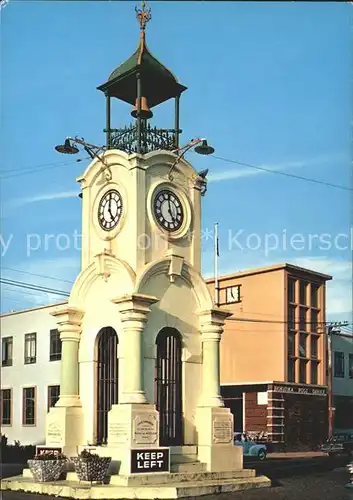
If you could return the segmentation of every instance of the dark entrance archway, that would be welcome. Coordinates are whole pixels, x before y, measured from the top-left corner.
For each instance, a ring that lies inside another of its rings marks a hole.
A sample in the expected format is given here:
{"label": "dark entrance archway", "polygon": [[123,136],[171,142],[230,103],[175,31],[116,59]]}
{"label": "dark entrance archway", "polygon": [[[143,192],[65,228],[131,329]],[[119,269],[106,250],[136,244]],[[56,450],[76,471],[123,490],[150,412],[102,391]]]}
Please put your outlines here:
{"label": "dark entrance archway", "polygon": [[115,330],[111,327],[107,327],[100,330],[98,334],[97,365],[97,444],[106,444],[108,436],[108,414],[113,404],[118,404],[118,359],[117,355],[118,345],[118,338]]}
{"label": "dark entrance archway", "polygon": [[159,411],[160,421],[160,446],[179,446],[183,444],[182,400],[182,342],[180,333],[176,329],[167,327],[159,332],[156,339],[157,350],[156,373],[157,411]]}

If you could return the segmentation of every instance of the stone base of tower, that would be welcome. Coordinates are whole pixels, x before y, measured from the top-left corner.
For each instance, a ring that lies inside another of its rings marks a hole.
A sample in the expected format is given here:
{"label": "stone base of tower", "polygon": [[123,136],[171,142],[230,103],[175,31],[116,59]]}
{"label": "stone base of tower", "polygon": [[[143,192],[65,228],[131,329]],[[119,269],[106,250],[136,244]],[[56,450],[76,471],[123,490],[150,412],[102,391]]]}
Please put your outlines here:
{"label": "stone base of tower", "polygon": [[247,469],[214,473],[203,472],[199,473],[186,473],[152,474],[132,476],[110,475],[109,484],[97,485],[78,481],[75,474],[68,472],[66,480],[47,483],[39,483],[34,481],[29,469],[25,469],[22,476],[4,479],[1,483],[1,490],[23,491],[67,498],[100,500],[117,499],[133,499],[148,500],[186,498],[223,493],[228,493],[256,488],[271,487],[271,480],[264,476],[256,476],[255,470]]}
{"label": "stone base of tower", "polygon": [[108,414],[108,438],[107,449],[111,451],[112,459],[119,464],[118,470],[119,474],[128,475],[131,471],[131,450],[136,449],[159,449],[159,414],[154,405],[150,404],[127,403],[114,405]]}
{"label": "stone base of tower", "polygon": [[224,407],[198,407],[196,411],[196,424],[198,439],[198,460],[206,465],[208,472],[218,472],[228,470],[238,470],[243,468],[243,449],[233,445],[233,416],[229,409]]}
{"label": "stone base of tower", "polygon": [[85,441],[84,434],[84,413],[82,407],[63,407],[58,406],[50,408],[46,418],[46,443],[45,447],[51,448],[61,448],[63,454],[67,456],[76,456],[78,448],[83,445]]}

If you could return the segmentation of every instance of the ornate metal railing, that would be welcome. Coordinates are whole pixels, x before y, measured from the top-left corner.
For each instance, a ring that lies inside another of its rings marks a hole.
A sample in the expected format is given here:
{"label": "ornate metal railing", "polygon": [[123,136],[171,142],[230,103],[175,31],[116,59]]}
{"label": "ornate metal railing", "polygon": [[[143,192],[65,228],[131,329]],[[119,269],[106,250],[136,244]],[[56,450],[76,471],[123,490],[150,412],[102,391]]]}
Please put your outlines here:
{"label": "ornate metal railing", "polygon": [[[141,141],[141,154],[145,154],[152,151],[159,150],[168,150],[170,151],[176,149],[175,140],[176,135],[175,130],[169,129],[158,129],[148,124],[142,124],[141,129]],[[126,152],[130,154],[138,151],[139,140],[137,124],[132,124],[120,129],[114,129],[111,131],[110,146],[111,149],[118,149]]]}

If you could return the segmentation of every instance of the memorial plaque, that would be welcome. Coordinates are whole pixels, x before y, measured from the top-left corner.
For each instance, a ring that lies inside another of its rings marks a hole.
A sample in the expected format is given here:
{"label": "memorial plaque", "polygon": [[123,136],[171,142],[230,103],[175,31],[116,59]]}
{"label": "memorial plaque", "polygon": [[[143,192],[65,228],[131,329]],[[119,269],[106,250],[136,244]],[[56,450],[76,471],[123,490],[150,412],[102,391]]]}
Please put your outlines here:
{"label": "memorial plaque", "polygon": [[158,436],[158,429],[157,420],[156,416],[152,415],[146,415],[142,416],[135,416],[133,423],[133,439],[136,444],[152,444],[156,443]]}
{"label": "memorial plaque", "polygon": [[170,471],[170,452],[169,448],[158,448],[154,449],[131,449],[131,474],[146,473],[166,473]]}
{"label": "memorial plaque", "polygon": [[116,422],[110,422],[108,425],[108,441],[110,441],[120,443],[124,443],[128,441],[129,435],[129,425],[125,422],[126,423]]}
{"label": "memorial plaque", "polygon": [[228,443],[232,442],[233,438],[232,419],[228,417],[220,418],[222,417],[216,417],[213,421],[213,439],[214,443]]}
{"label": "memorial plaque", "polygon": [[48,425],[47,430],[47,441],[51,444],[61,444],[63,439],[63,431],[61,426],[54,422],[53,422]]}

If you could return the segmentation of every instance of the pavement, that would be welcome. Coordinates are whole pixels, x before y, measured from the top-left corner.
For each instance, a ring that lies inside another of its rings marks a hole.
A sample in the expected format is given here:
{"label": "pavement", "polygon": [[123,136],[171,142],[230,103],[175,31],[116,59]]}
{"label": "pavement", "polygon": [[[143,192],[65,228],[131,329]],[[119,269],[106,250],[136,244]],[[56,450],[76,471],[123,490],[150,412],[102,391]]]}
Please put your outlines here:
{"label": "pavement", "polygon": [[[353,500],[353,489],[346,489],[345,486],[350,478],[346,467],[341,467],[327,471],[323,471],[305,475],[292,474],[285,478],[281,479],[273,479],[273,486],[269,488],[258,489],[226,494],[208,496],[206,500],[296,500],[300,499],[307,500]],[[61,497],[51,497],[17,492],[3,491],[2,500],[61,500]]]}

